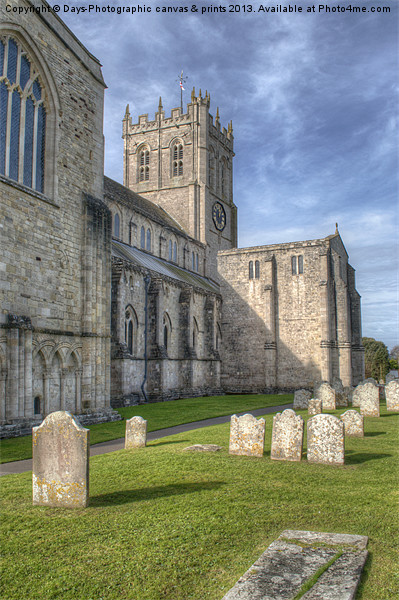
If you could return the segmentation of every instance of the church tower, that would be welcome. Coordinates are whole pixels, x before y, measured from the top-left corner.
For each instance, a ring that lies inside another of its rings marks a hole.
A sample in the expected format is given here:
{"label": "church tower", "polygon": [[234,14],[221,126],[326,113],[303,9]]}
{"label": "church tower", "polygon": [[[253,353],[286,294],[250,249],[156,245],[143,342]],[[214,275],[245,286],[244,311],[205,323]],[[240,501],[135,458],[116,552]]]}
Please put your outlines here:
{"label": "church tower", "polygon": [[165,118],[161,97],[154,120],[148,121],[148,114],[140,115],[137,123],[133,124],[128,104],[123,122],[124,156],[124,185],[158,205],[173,217],[188,234],[206,246],[205,275],[217,279],[216,257],[219,250],[228,250],[237,246],[237,211],[233,201],[233,132],[231,121],[227,129],[221,128],[218,108],[215,120],[209,113],[210,97],[207,91],[203,98],[200,90],[197,97],[194,88],[185,114],[180,107],[172,109],[170,117]]}

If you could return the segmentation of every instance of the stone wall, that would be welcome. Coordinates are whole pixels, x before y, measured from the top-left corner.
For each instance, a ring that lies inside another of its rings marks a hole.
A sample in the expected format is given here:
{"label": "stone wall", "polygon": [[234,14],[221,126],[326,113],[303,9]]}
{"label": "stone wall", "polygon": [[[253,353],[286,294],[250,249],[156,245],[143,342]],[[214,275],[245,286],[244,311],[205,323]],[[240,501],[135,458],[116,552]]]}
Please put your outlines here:
{"label": "stone wall", "polygon": [[[20,419],[33,419],[35,413],[44,416],[50,411],[67,408],[79,412],[109,407],[109,362],[110,218],[108,210],[101,202],[103,183],[103,144],[102,121],[104,83],[99,62],[84,48],[56,15],[51,12],[19,14],[16,20],[3,3],[0,8],[1,38],[4,42],[11,36],[25,52],[33,66],[38,70],[46,111],[45,164],[44,191],[40,193],[6,177],[0,175],[0,220],[7,225],[2,232],[0,274],[1,285],[0,342],[1,369],[5,392],[0,419],[3,424]],[[10,5],[17,5],[16,0],[10,0]],[[45,8],[46,3],[36,2]]]}

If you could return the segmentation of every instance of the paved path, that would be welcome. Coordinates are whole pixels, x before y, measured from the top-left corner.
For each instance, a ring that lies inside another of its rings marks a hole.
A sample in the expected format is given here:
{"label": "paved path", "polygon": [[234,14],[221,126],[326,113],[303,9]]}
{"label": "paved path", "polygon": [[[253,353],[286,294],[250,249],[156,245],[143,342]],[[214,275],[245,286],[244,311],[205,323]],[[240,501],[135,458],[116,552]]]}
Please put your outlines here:
{"label": "paved path", "polygon": [[[179,425],[147,433],[147,440],[150,441],[177,434],[214,425],[222,424],[230,421],[231,415],[228,415]],[[17,474],[32,470],[32,459],[18,461],[0,464],[0,475]],[[124,438],[113,440],[97,444],[90,447],[90,456],[113,452],[124,448]],[[282,411],[288,408],[292,408],[293,404],[286,404],[284,405],[276,406],[241,412],[236,414],[240,416],[248,413],[254,416],[260,416],[276,412]]]}

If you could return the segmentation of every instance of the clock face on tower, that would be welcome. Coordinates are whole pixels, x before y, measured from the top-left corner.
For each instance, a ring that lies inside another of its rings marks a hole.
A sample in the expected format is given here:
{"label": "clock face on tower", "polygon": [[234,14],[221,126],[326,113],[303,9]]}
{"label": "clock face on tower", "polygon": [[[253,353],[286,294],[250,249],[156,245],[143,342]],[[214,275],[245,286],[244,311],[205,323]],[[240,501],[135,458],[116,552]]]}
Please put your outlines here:
{"label": "clock face on tower", "polygon": [[221,231],[225,228],[226,224],[226,214],[224,208],[221,203],[217,202],[215,202],[212,209],[212,216],[216,229],[220,230]]}

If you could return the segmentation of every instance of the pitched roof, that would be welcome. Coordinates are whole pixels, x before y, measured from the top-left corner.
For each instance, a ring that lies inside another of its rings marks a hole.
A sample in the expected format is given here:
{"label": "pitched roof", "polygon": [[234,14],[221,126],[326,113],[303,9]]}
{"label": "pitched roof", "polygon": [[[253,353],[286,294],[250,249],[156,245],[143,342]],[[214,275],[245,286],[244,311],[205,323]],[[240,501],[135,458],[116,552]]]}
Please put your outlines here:
{"label": "pitched roof", "polygon": [[112,243],[112,256],[123,259],[150,270],[161,275],[169,277],[197,288],[200,288],[208,292],[219,294],[220,290],[218,284],[211,280],[198,274],[191,272],[165,260],[154,256],[135,247],[113,240]]}
{"label": "pitched roof", "polygon": [[176,230],[175,231],[188,237],[184,229],[162,208],[153,202],[139,195],[133,191],[109,178],[104,175],[104,194],[105,198],[116,203],[122,204],[131,209],[141,213],[148,218],[157,222],[163,226]]}

